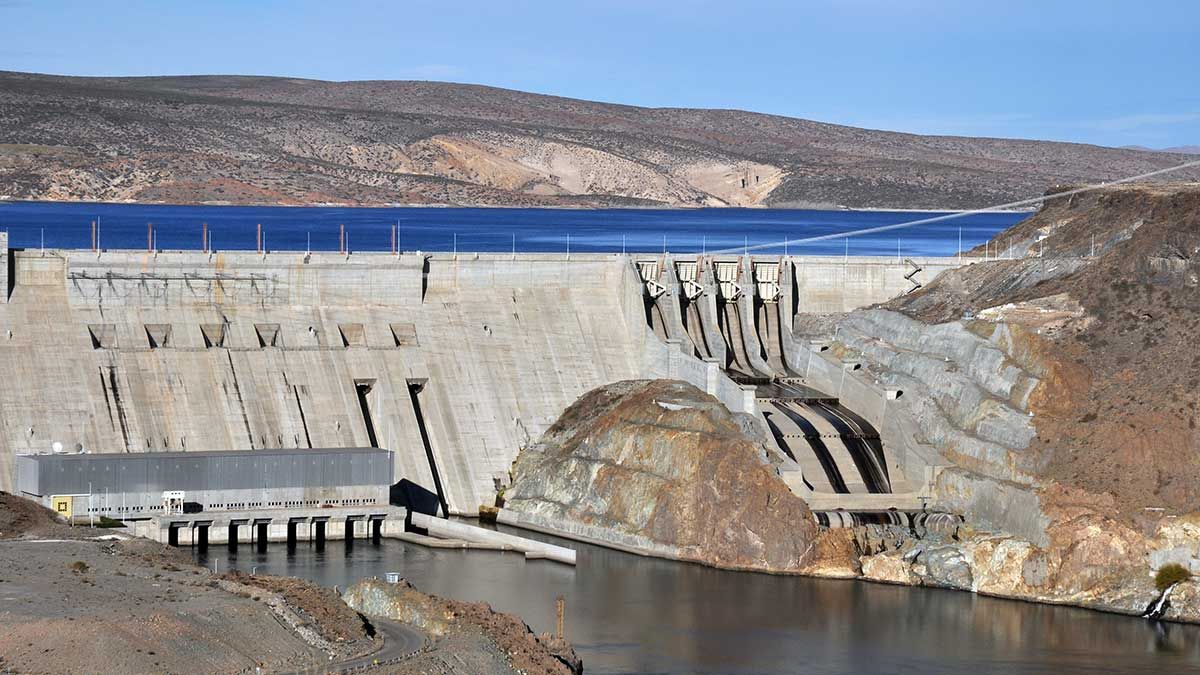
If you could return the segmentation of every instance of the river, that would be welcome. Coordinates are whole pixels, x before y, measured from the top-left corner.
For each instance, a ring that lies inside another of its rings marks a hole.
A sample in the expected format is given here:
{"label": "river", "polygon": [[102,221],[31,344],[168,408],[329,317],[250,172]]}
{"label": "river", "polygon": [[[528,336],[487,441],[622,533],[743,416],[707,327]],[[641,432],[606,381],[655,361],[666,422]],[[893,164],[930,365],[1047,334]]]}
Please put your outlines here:
{"label": "river", "polygon": [[99,222],[99,247],[115,249],[146,249],[151,231],[154,245],[161,250],[200,250],[205,226],[214,250],[256,250],[259,224],[269,251],[337,251],[343,225],[350,251],[392,251],[393,228],[401,250],[480,252],[663,252],[709,252],[767,245],[756,252],[816,255],[951,255],[972,248],[1029,214],[1005,212],[977,214],[868,235],[786,246],[779,242],[928,219],[948,212],[757,209],[603,209],[270,207],[211,206],[43,202],[0,202],[0,229],[9,232],[11,247],[91,248],[93,222]]}
{"label": "river", "polygon": [[825,675],[870,673],[893,674],[1029,673],[1066,674],[1200,672],[1200,627],[1167,624],[1073,608],[1042,605],[978,596],[964,592],[722,571],[699,566],[642,557],[579,543],[565,543],[580,551],[576,568],[545,561],[525,561],[521,554],[436,549],[386,539],[382,543],[330,541],[322,551],[303,543],[290,554],[285,545],[270,545],[264,554],[244,545],[235,552],[217,546],[197,558],[205,565],[305,578],[324,585],[343,587],[359,579],[396,571],[422,590],[465,601],[486,601],[498,610],[516,613],[537,631],[553,631],[555,597],[566,599],[566,634],[584,661],[585,673],[644,673],[758,675],[805,673]]}

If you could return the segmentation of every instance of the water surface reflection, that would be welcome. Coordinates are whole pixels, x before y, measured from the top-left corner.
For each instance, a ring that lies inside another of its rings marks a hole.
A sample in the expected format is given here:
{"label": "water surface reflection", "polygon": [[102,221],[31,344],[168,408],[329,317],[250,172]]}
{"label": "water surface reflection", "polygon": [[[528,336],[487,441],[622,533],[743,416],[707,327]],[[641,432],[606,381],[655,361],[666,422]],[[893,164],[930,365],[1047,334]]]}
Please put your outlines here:
{"label": "water surface reflection", "polygon": [[590,673],[848,674],[853,673],[1129,673],[1200,672],[1200,630],[1193,626],[1155,625],[1141,620],[1082,610],[981,597],[961,592],[731,572],[640,557],[581,544],[576,569],[540,560],[527,562],[519,554],[431,549],[390,541],[375,545],[360,540],[349,547],[331,541],[322,552],[304,543],[290,553],[281,543],[260,554],[245,546],[234,552],[214,546],[202,560],[206,564],[304,577],[325,585],[343,585],[396,570],[423,590],[463,600],[487,601],[497,609],[517,613],[537,631],[553,630],[555,596],[567,598],[567,631]]}

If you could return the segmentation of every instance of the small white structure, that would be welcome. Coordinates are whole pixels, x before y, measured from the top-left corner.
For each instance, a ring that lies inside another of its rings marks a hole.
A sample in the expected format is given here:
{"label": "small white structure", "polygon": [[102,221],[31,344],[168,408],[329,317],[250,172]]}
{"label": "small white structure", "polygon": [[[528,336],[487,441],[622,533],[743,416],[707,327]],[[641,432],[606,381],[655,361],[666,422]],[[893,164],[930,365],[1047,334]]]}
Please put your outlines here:
{"label": "small white structure", "polygon": [[184,512],[185,492],[176,490],[162,492],[162,506],[164,514],[171,515],[181,514]]}

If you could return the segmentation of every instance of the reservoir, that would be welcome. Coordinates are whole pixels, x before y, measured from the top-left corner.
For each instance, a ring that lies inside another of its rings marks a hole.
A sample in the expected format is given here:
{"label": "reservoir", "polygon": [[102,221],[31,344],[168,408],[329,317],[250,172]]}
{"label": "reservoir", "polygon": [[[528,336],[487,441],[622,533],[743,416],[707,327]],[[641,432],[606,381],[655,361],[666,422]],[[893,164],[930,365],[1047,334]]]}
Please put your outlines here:
{"label": "reservoir", "polygon": [[1086,610],[983,597],[964,592],[726,571],[634,555],[521,531],[521,535],[563,543],[579,550],[578,567],[525,559],[516,553],[432,549],[392,540],[327,543],[323,550],[302,543],[291,552],[281,543],[260,554],[248,545],[233,551],[216,545],[197,558],[205,565],[305,578],[323,585],[343,587],[359,579],[397,571],[421,590],[465,601],[485,601],[496,609],[517,614],[537,632],[553,631],[555,598],[561,594],[566,600],[566,634],[583,660],[585,673],[645,673],[758,675],[882,673],[886,674],[1033,673],[1054,674],[1200,672],[1200,627],[1162,623]]}
{"label": "reservoir", "polygon": [[91,248],[93,222],[98,222],[100,248],[146,250],[150,236],[159,250],[201,250],[205,231],[214,251],[257,250],[259,225],[268,251],[339,251],[343,232],[350,251],[391,251],[393,234],[399,249],[407,251],[511,252],[660,252],[688,253],[761,247],[753,251],[761,254],[928,256],[955,255],[960,243],[964,251],[981,244],[1029,214],[1010,212],[980,213],[873,234],[785,246],[780,242],[929,219],[949,212],[713,208],[682,209],[416,208],[195,206],[38,202],[0,202],[0,231],[8,231],[10,247]]}

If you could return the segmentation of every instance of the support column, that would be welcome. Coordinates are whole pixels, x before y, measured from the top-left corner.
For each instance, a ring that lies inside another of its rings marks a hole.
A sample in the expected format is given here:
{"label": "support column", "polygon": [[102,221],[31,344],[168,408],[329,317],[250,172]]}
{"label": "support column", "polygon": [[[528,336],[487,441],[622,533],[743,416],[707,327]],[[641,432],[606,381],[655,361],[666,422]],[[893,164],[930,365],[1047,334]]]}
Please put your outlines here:
{"label": "support column", "polygon": [[12,264],[9,258],[10,254],[8,247],[8,232],[0,232],[0,304],[6,304],[10,295],[12,290],[11,283],[13,279],[12,268]]}

